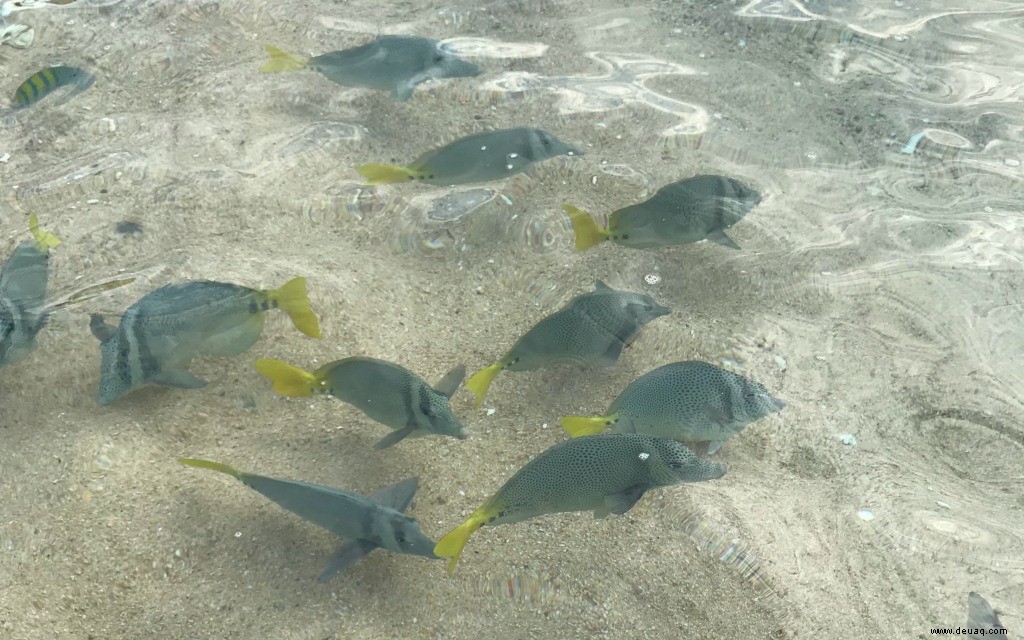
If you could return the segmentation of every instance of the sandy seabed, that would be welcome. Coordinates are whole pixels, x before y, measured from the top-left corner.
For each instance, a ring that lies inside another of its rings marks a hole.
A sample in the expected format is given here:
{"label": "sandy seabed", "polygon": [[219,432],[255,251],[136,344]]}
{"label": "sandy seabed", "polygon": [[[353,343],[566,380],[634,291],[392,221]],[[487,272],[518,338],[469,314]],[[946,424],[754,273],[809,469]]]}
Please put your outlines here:
{"label": "sandy seabed", "polygon": [[[51,259],[51,299],[59,306],[30,358],[0,371],[0,625],[8,638],[645,638],[924,638],[932,627],[965,624],[967,591],[984,594],[1014,634],[1024,610],[1024,388],[1021,307],[1021,50],[1024,14],[1014,2],[891,3],[675,2],[504,2],[489,4],[327,2],[79,2],[63,8],[19,12],[7,17],[36,29],[31,48],[0,47],[0,86],[10,93],[34,70],[59,62],[84,66],[98,76],[94,87],[62,105],[43,102],[0,120],[1,256],[25,239],[29,211],[64,240]],[[623,518],[565,514],[477,532],[452,578],[441,563],[378,551],[323,587],[315,580],[338,541],[228,478],[182,467],[176,456],[204,457],[249,471],[369,492],[414,475],[421,485],[410,512],[435,540],[457,524],[530,458],[564,438],[559,417],[601,411],[629,381],[659,365],[702,359],[758,380],[789,403],[782,413],[751,425],[715,455],[731,468],[721,480],[652,492]],[[480,411],[463,389],[452,404],[473,435],[465,441],[422,437],[379,452],[371,445],[387,432],[350,407],[324,398],[282,399],[251,366],[257,357],[275,357],[309,368],[352,354],[392,360],[434,381],[459,362],[473,371],[497,359],[527,328],[596,281],[652,296],[674,312],[653,322],[613,368],[591,372],[567,368],[499,376]],[[148,388],[105,408],[96,406],[100,350],[87,325],[91,312],[115,317],[140,296],[168,282],[206,278],[258,287],[276,286],[305,274],[325,338],[310,340],[273,313],[259,342],[242,357],[199,360],[190,369],[211,383],[200,391]],[[602,214],[647,197],[661,185],[699,173],[729,174],[766,194],[761,204],[730,232],[740,252],[707,243],[643,252],[608,244],[576,254],[562,201]],[[435,36],[487,70],[478,78],[431,83],[402,104],[381,93],[338,87],[313,72],[260,75],[264,43],[309,55],[361,44],[379,32]],[[511,126],[539,126],[588,151],[584,158],[553,160],[508,181],[449,190],[417,184],[364,189],[354,167],[365,162],[401,162],[467,133]],[[122,221],[136,222],[142,233],[118,233]]]}

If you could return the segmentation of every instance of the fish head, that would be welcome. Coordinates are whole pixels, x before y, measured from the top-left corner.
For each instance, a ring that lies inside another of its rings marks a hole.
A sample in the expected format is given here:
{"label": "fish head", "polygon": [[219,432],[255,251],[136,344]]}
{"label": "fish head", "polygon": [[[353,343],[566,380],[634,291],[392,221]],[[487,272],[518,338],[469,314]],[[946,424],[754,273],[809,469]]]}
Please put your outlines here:
{"label": "fish head", "polygon": [[725,464],[695,455],[690,449],[678,441],[665,438],[657,438],[656,446],[659,450],[659,458],[667,472],[664,484],[677,484],[683,482],[698,482],[721,478],[727,473],[728,468]]}
{"label": "fish head", "polygon": [[740,388],[743,400],[743,406],[748,417],[752,421],[781,410],[788,404],[784,400],[774,397],[761,383],[745,378],[739,378]]}
{"label": "fish head", "polygon": [[530,130],[529,143],[531,158],[534,161],[540,161],[563,155],[572,156],[581,156],[585,153],[578,148],[562,141],[548,132],[537,129]]}
{"label": "fish head", "polygon": [[429,54],[430,58],[423,73],[431,77],[444,78],[474,77],[483,73],[483,68],[460,58],[453,53],[442,48],[436,48]]}
{"label": "fish head", "polygon": [[629,314],[635,321],[639,325],[644,325],[657,318],[667,315],[671,313],[671,309],[661,305],[656,302],[649,296],[642,294],[627,294],[626,307]]}
{"label": "fish head", "polygon": [[445,394],[428,387],[425,392],[421,406],[423,417],[426,421],[426,428],[433,433],[450,436],[460,439],[468,437],[468,430],[461,423],[451,410],[448,398]]}
{"label": "fish head", "polygon": [[762,197],[761,193],[754,189],[749,187],[738,181],[732,179],[732,185],[734,192],[734,197],[749,208],[755,206],[760,203]]}
{"label": "fish head", "polygon": [[414,519],[396,512],[390,523],[391,532],[389,536],[381,541],[381,546],[393,551],[430,558],[437,558],[434,552],[435,542],[431,540],[421,531],[418,523]]}

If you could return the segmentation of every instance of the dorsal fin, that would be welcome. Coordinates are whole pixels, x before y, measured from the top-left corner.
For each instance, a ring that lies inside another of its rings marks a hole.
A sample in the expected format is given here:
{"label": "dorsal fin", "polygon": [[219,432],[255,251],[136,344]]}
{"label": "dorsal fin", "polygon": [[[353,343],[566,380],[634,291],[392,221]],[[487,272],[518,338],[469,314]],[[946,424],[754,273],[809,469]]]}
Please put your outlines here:
{"label": "dorsal fin", "polygon": [[418,477],[412,477],[405,480],[381,489],[374,493],[371,497],[375,502],[403,513],[408,507],[412,500],[418,488]]}

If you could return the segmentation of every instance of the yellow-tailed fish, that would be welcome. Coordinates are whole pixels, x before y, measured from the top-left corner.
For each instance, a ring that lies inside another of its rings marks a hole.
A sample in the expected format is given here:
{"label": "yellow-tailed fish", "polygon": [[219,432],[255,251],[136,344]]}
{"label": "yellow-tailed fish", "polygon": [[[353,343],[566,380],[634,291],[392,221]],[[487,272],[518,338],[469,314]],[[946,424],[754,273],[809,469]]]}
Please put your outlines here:
{"label": "yellow-tailed fish", "polygon": [[381,36],[369,43],[345,50],[332,52],[309,58],[303,58],[267,44],[266,51],[271,58],[259,68],[263,72],[292,71],[307,68],[313,69],[335,83],[346,86],[388,90],[394,99],[401,101],[408,100],[417,85],[434,78],[477,77],[482,71],[479,67],[460,58],[453,53],[444,49],[437,41],[420,37],[391,35]]}
{"label": "yellow-tailed fish", "polygon": [[708,452],[715,453],[727,439],[741,431],[748,423],[785,408],[786,402],[774,397],[759,383],[707,363],[696,361],[685,361],[668,364],[653,370],[630,383],[613,402],[605,414],[598,417],[567,417],[562,419],[562,427],[574,437],[599,433],[608,428],[615,433],[642,433],[689,442],[710,442]]}
{"label": "yellow-tailed fish", "polygon": [[346,569],[375,549],[381,548],[400,553],[437,559],[433,552],[434,542],[423,534],[417,522],[403,513],[409,506],[417,489],[418,480],[414,477],[384,488],[369,497],[343,490],[304,482],[274,478],[242,472],[225,464],[200,459],[178,458],[179,462],[189,466],[209,469],[230,475],[287,510],[345,539],[345,541],[330,558],[327,566],[317,580],[322,583]]}
{"label": "yellow-tailed fish", "polygon": [[354,406],[372,419],[395,430],[374,446],[379,449],[387,448],[407,437],[435,434],[464,439],[469,434],[451,410],[449,400],[461,384],[465,374],[465,367],[461,365],[450,371],[434,388],[416,374],[396,364],[367,357],[349,357],[323,366],[311,373],[276,359],[261,359],[256,362],[256,369],[272,381],[276,392],[285,396],[331,395]]}
{"label": "yellow-tailed fish", "polygon": [[721,478],[728,470],[724,464],[701,458],[677,441],[644,434],[609,434],[583,437],[559,443],[539,455],[514,474],[490,499],[472,513],[468,519],[441,539],[433,551],[437,556],[450,559],[448,572],[453,572],[459,557],[470,535],[483,526],[515,523],[543,515],[564,512],[593,511],[597,519],[612,514],[620,515],[630,510],[648,490],[688,482],[697,482]]}
{"label": "yellow-tailed fish", "polygon": [[261,335],[266,310],[277,308],[284,310],[299,330],[312,337],[320,338],[319,325],[306,293],[306,279],[298,276],[277,289],[259,290],[228,283],[201,281],[167,285],[146,295],[125,311],[117,327],[107,324],[100,315],[93,315],[90,326],[95,337],[101,341],[102,373],[98,398],[99,405],[107,405],[136,388],[151,383],[189,389],[202,387],[207,383],[183,368],[196,356],[234,356],[246,351]]}
{"label": "yellow-tailed fish", "polygon": [[12,107],[16,109],[24,108],[34,104],[60,87],[74,85],[74,88],[57,104],[61,104],[75,95],[89,88],[95,80],[95,76],[84,70],[76,67],[60,65],[43,69],[37,72],[24,81],[16,90]]}
{"label": "yellow-tailed fish", "polygon": [[410,181],[417,181],[438,185],[451,185],[495,181],[525,171],[531,164],[563,155],[580,156],[583,152],[542,130],[530,128],[514,128],[474,134],[423,154],[407,166],[376,164],[361,165],[357,169],[371,185]]}
{"label": "yellow-tailed fish", "polygon": [[509,352],[493,364],[475,373],[465,386],[477,396],[477,407],[481,404],[491,383],[500,371],[528,371],[560,364],[576,364],[585,366],[610,366],[616,362],[623,348],[631,343],[646,323],[671,312],[647,295],[615,290],[597,280],[595,291],[577,296],[561,309],[541,320],[516,342]]}
{"label": "yellow-tailed fish", "polygon": [[700,175],[664,186],[646,201],[617,210],[610,215],[608,228],[600,228],[588,213],[568,203],[562,207],[568,213],[575,233],[575,246],[577,251],[583,251],[595,245],[608,240],[627,247],[641,249],[694,243],[705,239],[738,250],[738,246],[724,231],[735,224],[760,202],[761,196],[758,192],[729,177],[714,175]]}
{"label": "yellow-tailed fish", "polygon": [[55,235],[39,229],[36,214],[30,215],[29,226],[33,239],[19,244],[0,270],[0,366],[16,362],[24,358],[36,345],[36,337],[49,318],[50,311],[46,304],[48,273],[49,249],[58,245],[60,241]]}

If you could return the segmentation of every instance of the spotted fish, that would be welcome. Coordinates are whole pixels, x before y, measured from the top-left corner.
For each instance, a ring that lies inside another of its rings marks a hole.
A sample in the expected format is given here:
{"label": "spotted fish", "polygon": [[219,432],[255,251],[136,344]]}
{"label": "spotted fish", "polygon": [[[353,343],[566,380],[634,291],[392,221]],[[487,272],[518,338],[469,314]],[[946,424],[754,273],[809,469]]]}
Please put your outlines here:
{"label": "spotted fish", "polygon": [[437,41],[420,37],[388,35],[380,37],[364,45],[307,58],[291,54],[272,46],[265,46],[271,59],[262,65],[261,72],[291,71],[306,68],[313,69],[335,83],[346,86],[388,90],[395,100],[404,101],[410,98],[416,86],[432,78],[450,78],[478,76],[483,69],[441,48]]}
{"label": "spotted fish", "polygon": [[560,140],[546,131],[530,128],[515,128],[474,134],[423,154],[407,166],[376,164],[361,165],[357,169],[372,185],[410,181],[417,181],[443,186],[494,181],[525,171],[532,164],[562,155],[575,156],[584,155],[581,150]]}
{"label": "spotted fish", "polygon": [[461,439],[468,437],[468,432],[451,411],[449,399],[459,387],[465,375],[465,367],[460,365],[452,370],[434,387],[414,373],[396,364],[367,357],[350,357],[327,364],[310,373],[276,359],[261,359],[256,362],[256,369],[272,381],[276,392],[282,395],[296,397],[324,394],[333,396],[356,407],[373,420],[392,428],[393,432],[374,446],[379,449],[388,448],[407,437],[431,434],[445,435]]}
{"label": "spotted fish", "polygon": [[49,310],[46,306],[46,297],[48,282],[49,249],[58,245],[60,241],[55,235],[39,229],[37,217],[33,212],[30,217],[29,226],[33,239],[19,244],[0,270],[0,366],[16,362],[24,358],[36,345],[36,337],[48,320]]}
{"label": "spotted fish", "polygon": [[623,348],[632,342],[647,323],[671,312],[646,295],[615,290],[597,280],[595,291],[577,296],[561,309],[537,323],[498,361],[474,374],[467,383],[466,387],[477,396],[477,407],[481,404],[491,383],[500,371],[529,371],[561,364],[574,364],[586,366],[609,366],[617,362]]}
{"label": "spotted fish", "polygon": [[612,514],[621,515],[630,510],[648,490],[688,482],[700,482],[719,478],[725,475],[727,467],[723,464],[698,457],[677,441],[644,434],[609,434],[582,437],[557,444],[533,459],[517,472],[487,501],[472,513],[467,520],[440,540],[434,550],[436,555],[449,559],[449,572],[453,572],[461,553],[471,534],[485,525],[511,524],[543,515],[564,512],[593,511],[597,519]]}
{"label": "spotted fish", "polygon": [[254,344],[262,332],[265,311],[279,307],[288,314],[296,328],[310,336],[320,338],[320,329],[306,293],[306,279],[299,276],[276,290],[259,290],[228,283],[201,281],[167,285],[146,295],[126,310],[117,327],[107,324],[100,315],[93,315],[90,326],[95,337],[101,341],[102,373],[98,398],[99,405],[107,405],[131,391],[148,383],[191,389],[203,387],[207,383],[183,368],[196,356],[232,356],[241,354]]}
{"label": "spotted fish", "polygon": [[417,489],[418,478],[411,478],[380,490],[370,497],[321,485],[244,473],[225,464],[200,459],[178,458],[179,462],[189,466],[209,469],[230,475],[287,510],[347,540],[331,556],[327,566],[317,580],[322,583],[350,567],[363,557],[378,548],[405,554],[437,559],[433,552],[434,542],[423,534],[417,522],[403,513],[409,506]]}
{"label": "spotted fish", "polygon": [[609,426],[614,433],[643,433],[690,442],[710,441],[708,453],[715,453],[728,438],[740,432],[748,423],[785,408],[786,402],[774,397],[759,383],[704,362],[686,361],[668,364],[645,374],[628,385],[612,403],[605,415],[597,417],[567,417],[562,420],[563,429],[575,437],[603,432]]}
{"label": "spotted fish", "polygon": [[641,249],[694,243],[706,239],[729,248],[740,249],[724,232],[741,219],[761,201],[761,195],[756,191],[731,178],[717,175],[699,175],[664,186],[646,201],[617,210],[610,215],[608,228],[599,228],[588,213],[568,204],[562,206],[569,215],[575,234],[576,251],[583,251],[601,242],[609,240],[627,247]]}

